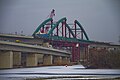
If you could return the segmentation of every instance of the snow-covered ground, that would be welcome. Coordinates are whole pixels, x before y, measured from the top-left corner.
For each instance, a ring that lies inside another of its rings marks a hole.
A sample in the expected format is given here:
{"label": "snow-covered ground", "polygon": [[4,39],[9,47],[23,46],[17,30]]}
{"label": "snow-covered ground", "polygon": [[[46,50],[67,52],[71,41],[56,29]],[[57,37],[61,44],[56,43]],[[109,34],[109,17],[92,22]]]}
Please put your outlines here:
{"label": "snow-covered ground", "polygon": [[27,78],[51,78],[55,77],[53,78],[57,77],[55,78],[66,77],[83,77],[81,78],[85,77],[87,78],[91,76],[92,76],[92,79],[94,75],[94,78],[103,78],[110,77],[108,78],[113,77],[120,77],[120,69],[85,69],[84,66],[80,65],[75,65],[71,66],[50,66],[44,67],[28,68],[24,68],[12,69],[0,70],[0,80],[6,80],[4,79],[13,80],[23,80]]}

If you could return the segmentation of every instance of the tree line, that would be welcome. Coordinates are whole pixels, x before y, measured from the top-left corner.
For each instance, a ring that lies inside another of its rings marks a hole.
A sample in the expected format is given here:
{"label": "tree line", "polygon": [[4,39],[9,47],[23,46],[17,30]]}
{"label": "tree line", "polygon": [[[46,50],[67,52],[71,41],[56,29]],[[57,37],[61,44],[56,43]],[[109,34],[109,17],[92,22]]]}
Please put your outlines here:
{"label": "tree line", "polygon": [[95,48],[89,50],[89,67],[92,68],[103,68],[116,69],[120,69],[120,51],[116,50],[111,50],[109,51],[105,49],[93,49]]}

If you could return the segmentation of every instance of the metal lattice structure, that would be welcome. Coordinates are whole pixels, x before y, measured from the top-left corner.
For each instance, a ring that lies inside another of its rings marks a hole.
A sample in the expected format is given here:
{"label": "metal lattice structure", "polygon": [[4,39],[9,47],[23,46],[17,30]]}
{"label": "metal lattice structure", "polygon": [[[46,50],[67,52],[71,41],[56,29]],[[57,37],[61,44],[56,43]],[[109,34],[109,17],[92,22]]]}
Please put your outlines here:
{"label": "metal lattice structure", "polygon": [[85,55],[87,54],[88,44],[90,42],[86,32],[85,31],[81,24],[76,20],[72,23],[74,24],[69,24],[67,23],[67,19],[65,18],[63,18],[57,21],[58,22],[53,22],[53,20],[54,19],[50,18],[46,20],[40,24],[33,34],[34,37],[39,38],[44,38],[42,39],[46,40],[51,43],[53,47],[61,49],[62,48],[70,50],[72,53],[72,60],[73,62],[81,60],[80,59],[80,49],[81,47],[85,47],[86,50]]}

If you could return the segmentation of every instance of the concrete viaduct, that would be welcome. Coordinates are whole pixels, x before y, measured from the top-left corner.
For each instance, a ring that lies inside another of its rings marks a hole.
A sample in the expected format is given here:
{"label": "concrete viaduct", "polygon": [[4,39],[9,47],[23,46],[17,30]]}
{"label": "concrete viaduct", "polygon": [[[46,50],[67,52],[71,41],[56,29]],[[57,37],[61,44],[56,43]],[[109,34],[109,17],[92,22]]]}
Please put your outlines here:
{"label": "concrete viaduct", "polygon": [[[48,47],[49,43],[45,42],[43,39],[39,38],[35,38],[31,36],[15,35],[4,34],[0,34],[0,68],[6,68],[23,67],[31,67],[45,65],[60,65],[64,64],[65,65],[70,63],[72,55],[71,52],[68,52],[63,50],[57,49],[53,49],[52,47]],[[84,47],[80,47],[80,61],[84,61],[85,62],[89,61],[89,49],[93,48],[96,49],[105,49],[109,51],[112,50],[120,50],[120,46],[118,45],[112,45],[108,43],[100,42],[90,42],[88,47],[86,51],[86,48]]]}
{"label": "concrete viaduct", "polygon": [[61,64],[68,64],[70,61],[70,54],[72,53],[68,52],[59,50],[56,49],[43,47],[38,45],[34,45],[21,43],[10,42],[4,41],[0,41],[0,68],[13,68],[14,66],[18,66],[22,65],[22,60],[23,60],[21,56],[21,55],[26,53],[27,54],[26,57],[25,62],[26,62],[25,66],[27,67],[40,66],[38,65],[42,62],[43,65]]}

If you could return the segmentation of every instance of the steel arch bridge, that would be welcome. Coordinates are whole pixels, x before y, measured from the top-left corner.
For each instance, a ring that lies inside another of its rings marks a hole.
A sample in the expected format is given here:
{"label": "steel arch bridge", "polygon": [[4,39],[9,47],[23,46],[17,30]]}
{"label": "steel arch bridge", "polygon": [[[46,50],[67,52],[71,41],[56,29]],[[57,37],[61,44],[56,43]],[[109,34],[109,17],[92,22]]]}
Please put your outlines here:
{"label": "steel arch bridge", "polygon": [[88,54],[88,46],[91,41],[89,39],[87,34],[81,24],[76,20],[72,23],[74,24],[68,24],[67,21],[66,17],[65,17],[61,19],[56,22],[54,22],[52,18],[50,18],[42,22],[37,28],[33,34],[34,37],[37,38],[41,38],[48,42],[50,42],[50,43],[54,48],[58,48],[60,49],[62,48],[70,50],[72,54],[72,60],[73,62],[80,61],[80,54],[81,50],[80,52],[81,48],[83,48],[84,46],[85,50],[85,57],[87,60]]}

